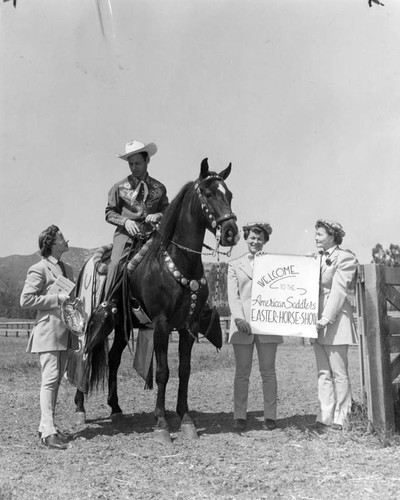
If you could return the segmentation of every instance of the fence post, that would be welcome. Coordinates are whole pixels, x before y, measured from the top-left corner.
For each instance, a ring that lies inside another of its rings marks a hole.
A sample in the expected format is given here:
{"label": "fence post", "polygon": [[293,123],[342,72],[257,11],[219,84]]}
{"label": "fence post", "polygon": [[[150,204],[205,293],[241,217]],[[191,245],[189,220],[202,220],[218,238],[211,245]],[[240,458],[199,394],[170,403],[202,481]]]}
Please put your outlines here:
{"label": "fence post", "polygon": [[387,323],[387,308],[385,291],[386,285],[383,265],[368,264],[363,266],[364,274],[364,330],[366,343],[369,380],[369,389],[366,394],[371,396],[368,405],[368,411],[371,422],[375,428],[385,431],[394,431],[394,407],[392,391],[391,364],[389,342],[389,333]]}
{"label": "fence post", "polygon": [[370,391],[368,357],[368,351],[366,343],[364,327],[365,305],[364,274],[364,266],[360,265],[358,267],[356,289],[356,300],[357,322],[357,328],[359,347],[360,378],[360,382],[362,394],[362,401],[364,405],[367,405],[368,411],[368,417],[371,422],[373,420],[369,410],[368,403],[371,397]]}

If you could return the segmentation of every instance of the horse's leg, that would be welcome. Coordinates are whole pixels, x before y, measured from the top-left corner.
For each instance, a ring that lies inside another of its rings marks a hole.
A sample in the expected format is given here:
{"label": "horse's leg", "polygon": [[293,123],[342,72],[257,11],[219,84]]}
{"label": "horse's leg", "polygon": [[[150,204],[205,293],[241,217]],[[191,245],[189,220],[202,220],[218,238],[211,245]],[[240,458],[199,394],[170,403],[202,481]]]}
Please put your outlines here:
{"label": "horse's leg", "polygon": [[177,406],[177,412],[181,420],[181,429],[183,434],[187,437],[193,439],[198,439],[197,431],[194,423],[189,414],[188,403],[188,388],[191,369],[191,353],[194,342],[194,337],[185,329],[179,330],[179,384]]}
{"label": "horse's leg", "polygon": [[112,347],[109,352],[108,359],[109,368],[108,391],[108,397],[107,402],[111,409],[111,418],[117,418],[122,415],[123,412],[118,403],[117,384],[117,373],[120,365],[122,353],[127,344],[123,329],[120,325],[116,325],[114,332],[114,339]]}
{"label": "horse's leg", "polygon": [[86,414],[84,406],[84,393],[78,389],[77,389],[74,400],[76,407],[74,418],[75,425],[76,424],[84,424],[86,421]]}
{"label": "horse's leg", "polygon": [[169,431],[169,427],[166,419],[165,402],[166,387],[169,379],[168,354],[169,333],[170,333],[168,325],[165,316],[159,316],[153,321],[154,329],[154,345],[156,360],[156,374],[157,392],[156,405],[154,413],[156,420],[156,424],[154,434],[154,440],[162,444],[170,444],[171,440]]}

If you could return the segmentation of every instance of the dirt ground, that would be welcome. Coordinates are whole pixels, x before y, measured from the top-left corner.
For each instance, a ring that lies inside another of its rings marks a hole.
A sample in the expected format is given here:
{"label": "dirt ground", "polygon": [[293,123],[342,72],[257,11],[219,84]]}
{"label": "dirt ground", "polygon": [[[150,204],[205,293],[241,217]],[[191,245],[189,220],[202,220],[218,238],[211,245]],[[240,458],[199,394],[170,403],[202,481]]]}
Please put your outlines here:
{"label": "dirt ground", "polygon": [[[74,423],[74,388],[64,381],[60,390],[58,412],[58,424],[67,436],[68,447],[66,451],[49,450],[41,445],[36,435],[39,417],[39,372],[35,356],[24,353],[26,339],[0,337],[0,500],[49,499],[186,499],[400,499],[399,436],[387,438],[368,432],[364,415],[358,414],[353,417],[349,427],[342,432],[318,434],[311,428],[317,409],[315,360],[311,345],[302,346],[297,338],[278,347],[277,362],[279,392],[278,429],[270,432],[263,429],[261,384],[255,359],[251,383],[247,432],[239,434],[232,430],[232,390],[234,363],[231,347],[225,344],[219,353],[205,340],[194,346],[189,403],[200,434],[200,440],[192,441],[185,440],[179,431],[179,422],[175,413],[177,386],[176,341],[170,342],[171,376],[167,393],[167,405],[173,440],[173,445],[164,446],[154,442],[152,434],[155,391],[145,391],[141,380],[132,370],[130,353],[125,351],[119,375],[119,397],[125,416],[116,422],[111,421],[105,393],[101,391],[89,397],[86,404],[88,422],[82,426]],[[349,349],[354,401],[361,402],[357,346]]]}

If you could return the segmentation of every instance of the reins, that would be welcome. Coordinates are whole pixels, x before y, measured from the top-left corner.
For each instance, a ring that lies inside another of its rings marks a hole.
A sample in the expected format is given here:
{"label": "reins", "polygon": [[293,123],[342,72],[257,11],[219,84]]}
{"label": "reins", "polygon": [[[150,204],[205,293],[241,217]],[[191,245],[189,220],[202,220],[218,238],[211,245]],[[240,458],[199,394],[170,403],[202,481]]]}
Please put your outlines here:
{"label": "reins", "polygon": [[184,246],[177,243],[172,240],[170,240],[170,244],[171,243],[180,249],[186,251],[190,253],[207,256],[211,255],[212,256],[223,255],[229,257],[231,256],[232,248],[234,247],[230,247],[230,249],[226,252],[225,252],[218,250],[219,245],[219,241],[215,249],[203,243],[202,247],[206,248],[212,252],[206,252],[194,250],[190,248]]}

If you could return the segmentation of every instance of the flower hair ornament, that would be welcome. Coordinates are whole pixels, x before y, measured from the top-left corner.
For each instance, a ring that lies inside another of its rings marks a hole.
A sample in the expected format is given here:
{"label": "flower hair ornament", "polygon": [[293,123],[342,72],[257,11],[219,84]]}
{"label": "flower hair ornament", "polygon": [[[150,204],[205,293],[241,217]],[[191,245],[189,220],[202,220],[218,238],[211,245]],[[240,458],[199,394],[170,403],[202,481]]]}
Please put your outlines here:
{"label": "flower hair ornament", "polygon": [[243,226],[243,229],[242,227],[243,232],[249,231],[256,228],[262,231],[264,234],[267,240],[268,240],[270,235],[272,232],[272,228],[269,223],[263,222],[250,222]]}
{"label": "flower hair ornament", "polygon": [[315,224],[316,229],[317,228],[321,226],[328,230],[328,232],[333,233],[331,232],[336,232],[343,238],[346,234],[341,224],[337,222],[328,220],[326,219],[318,219]]}

